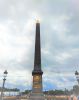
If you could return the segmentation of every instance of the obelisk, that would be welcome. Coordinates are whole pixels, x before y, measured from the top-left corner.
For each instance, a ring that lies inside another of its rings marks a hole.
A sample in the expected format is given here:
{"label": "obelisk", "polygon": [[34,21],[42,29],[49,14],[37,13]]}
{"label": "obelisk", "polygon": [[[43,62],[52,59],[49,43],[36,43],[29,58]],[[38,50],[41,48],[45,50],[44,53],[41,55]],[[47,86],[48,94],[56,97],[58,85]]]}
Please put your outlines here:
{"label": "obelisk", "polygon": [[40,24],[38,20],[36,23],[36,32],[35,45],[35,49],[34,62],[34,68],[32,72],[33,80],[32,92],[30,96],[30,100],[44,100],[44,98],[42,88],[42,75],[43,73],[41,67],[41,49],[40,36]]}

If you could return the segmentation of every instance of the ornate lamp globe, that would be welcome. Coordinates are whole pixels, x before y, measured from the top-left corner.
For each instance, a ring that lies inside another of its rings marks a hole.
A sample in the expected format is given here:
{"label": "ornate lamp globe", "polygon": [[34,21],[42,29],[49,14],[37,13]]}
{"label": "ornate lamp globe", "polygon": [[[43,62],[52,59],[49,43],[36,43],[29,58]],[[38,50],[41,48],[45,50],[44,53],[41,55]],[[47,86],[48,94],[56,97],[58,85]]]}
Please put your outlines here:
{"label": "ornate lamp globe", "polygon": [[8,73],[6,69],[4,72],[4,77],[8,77],[7,76]]}

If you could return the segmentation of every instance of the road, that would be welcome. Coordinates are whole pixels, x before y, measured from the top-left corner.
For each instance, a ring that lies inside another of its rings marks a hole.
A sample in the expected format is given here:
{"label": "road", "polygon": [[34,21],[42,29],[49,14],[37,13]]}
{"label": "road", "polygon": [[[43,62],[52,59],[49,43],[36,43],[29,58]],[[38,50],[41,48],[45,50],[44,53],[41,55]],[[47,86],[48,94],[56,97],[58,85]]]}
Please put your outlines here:
{"label": "road", "polygon": [[[69,100],[69,96],[53,96],[47,95],[49,96],[45,96],[45,100]],[[28,97],[25,96],[19,97],[14,96],[10,97],[4,97],[3,100],[26,100],[30,100],[26,98]]]}

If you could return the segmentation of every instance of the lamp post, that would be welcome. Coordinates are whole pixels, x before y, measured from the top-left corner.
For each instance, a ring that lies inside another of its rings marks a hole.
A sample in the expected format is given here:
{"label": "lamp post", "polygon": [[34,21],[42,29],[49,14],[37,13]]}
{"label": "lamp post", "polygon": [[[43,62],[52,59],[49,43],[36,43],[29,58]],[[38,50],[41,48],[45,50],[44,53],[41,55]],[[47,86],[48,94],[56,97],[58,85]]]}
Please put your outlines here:
{"label": "lamp post", "polygon": [[75,71],[75,75],[79,86],[79,72],[77,71]]}
{"label": "lamp post", "polygon": [[6,78],[8,73],[6,69],[4,72],[3,78],[4,76],[3,81],[3,82],[1,94],[1,100],[3,100],[3,95],[4,89]]}

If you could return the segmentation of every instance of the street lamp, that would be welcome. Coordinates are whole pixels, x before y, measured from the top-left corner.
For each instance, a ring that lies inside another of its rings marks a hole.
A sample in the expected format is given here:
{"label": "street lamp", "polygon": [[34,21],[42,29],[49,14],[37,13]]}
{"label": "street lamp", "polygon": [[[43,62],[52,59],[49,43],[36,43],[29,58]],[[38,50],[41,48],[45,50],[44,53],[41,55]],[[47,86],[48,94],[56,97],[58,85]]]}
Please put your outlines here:
{"label": "street lamp", "polygon": [[1,94],[1,100],[3,100],[3,97],[4,87],[6,79],[8,73],[6,69],[4,72],[3,78],[4,76],[3,81],[3,82]]}
{"label": "street lamp", "polygon": [[75,75],[79,86],[79,72],[77,71],[75,71]]}

